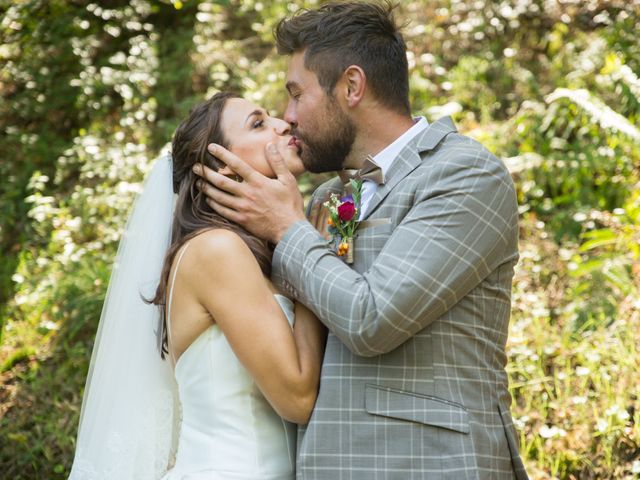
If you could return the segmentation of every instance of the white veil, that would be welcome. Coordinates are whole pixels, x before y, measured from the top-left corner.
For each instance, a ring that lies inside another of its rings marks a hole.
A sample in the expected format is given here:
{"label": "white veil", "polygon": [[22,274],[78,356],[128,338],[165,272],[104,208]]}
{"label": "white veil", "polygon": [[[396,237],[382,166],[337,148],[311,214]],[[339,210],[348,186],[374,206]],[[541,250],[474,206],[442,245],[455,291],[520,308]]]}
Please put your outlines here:
{"label": "white veil", "polygon": [[165,254],[170,244],[174,201],[171,159],[170,154],[157,159],[145,182],[143,191],[136,201],[120,243],[102,312],[92,356],[84,394],[74,461],[70,476],[70,480],[158,480],[166,470],[174,447],[176,433],[174,427],[178,413],[177,402],[177,390],[170,362],[161,359],[156,338],[159,329],[160,311],[157,306],[146,304],[141,297],[153,298],[160,277]]}

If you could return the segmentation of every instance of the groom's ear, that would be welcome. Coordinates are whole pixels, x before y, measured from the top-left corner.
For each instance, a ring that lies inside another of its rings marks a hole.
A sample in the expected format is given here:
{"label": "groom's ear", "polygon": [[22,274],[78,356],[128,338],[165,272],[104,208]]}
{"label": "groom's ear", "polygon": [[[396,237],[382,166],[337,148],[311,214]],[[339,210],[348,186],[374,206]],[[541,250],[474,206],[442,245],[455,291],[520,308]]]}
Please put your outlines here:
{"label": "groom's ear", "polygon": [[351,65],[344,70],[342,77],[343,84],[342,88],[344,99],[349,107],[356,107],[361,102],[364,97],[366,86],[366,76],[362,68],[356,65]]}

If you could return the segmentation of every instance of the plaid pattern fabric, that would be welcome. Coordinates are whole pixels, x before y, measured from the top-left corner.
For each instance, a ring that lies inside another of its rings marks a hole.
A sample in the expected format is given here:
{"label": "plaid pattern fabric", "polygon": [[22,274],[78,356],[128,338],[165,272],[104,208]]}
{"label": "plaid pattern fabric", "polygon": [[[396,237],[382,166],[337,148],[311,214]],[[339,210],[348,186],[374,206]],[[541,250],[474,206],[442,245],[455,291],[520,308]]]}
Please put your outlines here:
{"label": "plaid pattern fabric", "polygon": [[[354,263],[349,267],[327,247],[326,242],[307,221],[294,224],[275,249],[273,264],[273,281],[310,307],[330,329],[322,370],[319,394],[310,422],[299,430],[297,477],[304,480],[373,479],[526,479],[509,410],[511,399],[507,386],[505,343],[507,339],[513,267],[517,261],[518,215],[514,186],[504,164],[475,141],[458,134],[450,118],[438,120],[406,146],[390,168],[385,185],[378,188],[365,219],[372,220],[371,227],[359,229],[354,240]],[[342,189],[338,178],[319,187],[311,202]]]}

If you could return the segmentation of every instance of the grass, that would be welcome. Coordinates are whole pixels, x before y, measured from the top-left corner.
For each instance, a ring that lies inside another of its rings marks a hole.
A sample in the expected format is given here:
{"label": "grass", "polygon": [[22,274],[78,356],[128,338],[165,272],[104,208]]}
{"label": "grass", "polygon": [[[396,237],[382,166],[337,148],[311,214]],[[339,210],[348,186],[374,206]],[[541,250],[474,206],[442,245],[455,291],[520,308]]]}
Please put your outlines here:
{"label": "grass", "polygon": [[15,315],[7,324],[0,352],[0,437],[0,468],[2,478],[15,480],[40,479],[55,480],[67,478],[72,462],[77,425],[87,370],[104,292],[104,279],[110,273],[105,264],[87,259],[88,268],[77,267],[74,275],[55,275],[56,279],[37,296],[23,293],[26,302],[13,308]]}
{"label": "grass", "polygon": [[[637,295],[629,295],[618,302],[615,317],[599,323],[580,324],[581,312],[589,303],[571,295],[577,279],[571,275],[567,252],[546,237],[546,232],[533,223],[525,224],[526,231],[521,246],[521,258],[515,279],[512,324],[508,350],[510,359],[509,370],[515,403],[512,408],[515,423],[521,435],[521,449],[532,478],[592,479],[609,478],[638,478],[640,474],[640,409],[638,373],[640,365],[640,300]],[[605,285],[593,286],[605,290]]]}

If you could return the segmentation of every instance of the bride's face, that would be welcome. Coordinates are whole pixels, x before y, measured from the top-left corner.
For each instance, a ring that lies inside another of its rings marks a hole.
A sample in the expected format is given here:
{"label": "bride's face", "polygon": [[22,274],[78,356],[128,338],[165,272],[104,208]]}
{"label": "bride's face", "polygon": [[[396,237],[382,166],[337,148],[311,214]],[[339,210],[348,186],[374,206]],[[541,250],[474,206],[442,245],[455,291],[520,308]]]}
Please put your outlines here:
{"label": "bride's face", "polygon": [[[296,176],[304,172],[304,167],[299,156],[299,147],[295,139],[290,133],[290,124],[280,119],[269,116],[265,110],[249,101],[242,98],[232,98],[226,101],[222,114],[222,131],[229,144],[226,148],[249,164],[253,168],[264,175],[270,177],[276,177],[266,158],[266,147],[268,143],[275,142],[290,171]],[[229,167],[225,167],[221,172],[226,174],[231,172],[225,172]]]}

